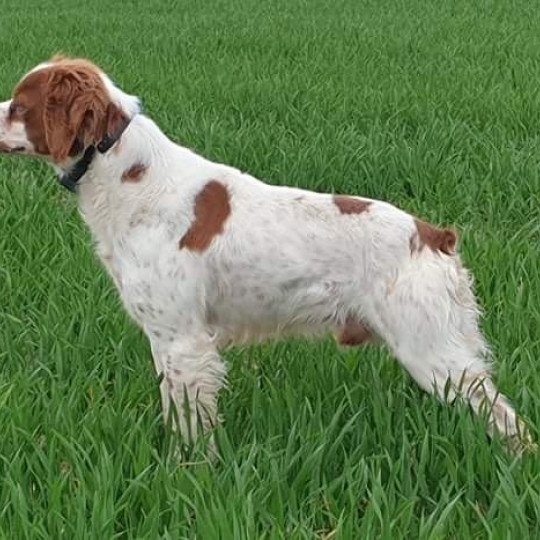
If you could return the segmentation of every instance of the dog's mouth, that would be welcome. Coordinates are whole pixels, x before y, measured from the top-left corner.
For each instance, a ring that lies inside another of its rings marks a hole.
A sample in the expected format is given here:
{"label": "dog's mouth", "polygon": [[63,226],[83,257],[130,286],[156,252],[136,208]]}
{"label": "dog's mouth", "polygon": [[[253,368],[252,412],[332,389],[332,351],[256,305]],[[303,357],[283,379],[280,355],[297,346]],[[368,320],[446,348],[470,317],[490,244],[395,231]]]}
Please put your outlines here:
{"label": "dog's mouth", "polygon": [[26,150],[24,146],[16,146],[12,148],[5,147],[0,145],[0,154],[21,154]]}
{"label": "dog's mouth", "polygon": [[10,147],[2,143],[0,143],[0,154],[19,154],[25,152],[26,148],[22,146]]}

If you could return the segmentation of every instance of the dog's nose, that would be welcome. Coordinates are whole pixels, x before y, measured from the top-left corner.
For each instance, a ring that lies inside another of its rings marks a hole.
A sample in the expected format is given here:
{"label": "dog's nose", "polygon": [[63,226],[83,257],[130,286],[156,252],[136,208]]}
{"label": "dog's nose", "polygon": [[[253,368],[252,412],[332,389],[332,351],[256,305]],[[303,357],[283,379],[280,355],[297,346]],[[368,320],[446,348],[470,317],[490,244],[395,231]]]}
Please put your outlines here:
{"label": "dog's nose", "polygon": [[5,140],[7,133],[7,120],[9,108],[10,101],[0,102],[0,153],[12,153],[12,147]]}
{"label": "dog's nose", "polygon": [[6,100],[8,101],[0,102],[0,114],[2,117],[6,116],[9,110],[11,100]]}
{"label": "dog's nose", "polygon": [[3,147],[6,143],[2,143],[2,139],[5,135],[8,114],[9,108],[9,100],[4,102],[0,102],[0,151],[4,152],[6,151]]}

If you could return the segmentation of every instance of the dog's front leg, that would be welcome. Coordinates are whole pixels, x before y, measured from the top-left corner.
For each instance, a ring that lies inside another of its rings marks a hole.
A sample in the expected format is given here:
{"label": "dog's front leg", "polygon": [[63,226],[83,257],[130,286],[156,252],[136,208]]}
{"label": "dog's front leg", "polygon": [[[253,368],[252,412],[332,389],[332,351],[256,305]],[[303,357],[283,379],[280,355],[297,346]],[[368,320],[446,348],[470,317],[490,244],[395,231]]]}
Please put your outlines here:
{"label": "dog's front leg", "polygon": [[201,431],[206,432],[216,425],[218,417],[217,410],[217,399],[220,388],[224,385],[226,372],[224,364],[210,337],[203,331],[199,335],[183,336],[164,335],[163,331],[150,332],[150,337],[155,365],[161,380],[160,386],[165,422],[169,419],[171,403],[174,408],[172,423],[173,429],[178,429],[185,440],[193,442]]}

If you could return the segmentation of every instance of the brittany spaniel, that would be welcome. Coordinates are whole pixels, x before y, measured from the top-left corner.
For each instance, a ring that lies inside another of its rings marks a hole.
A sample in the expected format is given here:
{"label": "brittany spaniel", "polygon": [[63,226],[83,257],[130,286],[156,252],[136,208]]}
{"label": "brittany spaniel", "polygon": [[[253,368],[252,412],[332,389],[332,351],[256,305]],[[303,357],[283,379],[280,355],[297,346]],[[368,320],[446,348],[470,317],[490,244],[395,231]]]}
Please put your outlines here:
{"label": "brittany spaniel", "polygon": [[85,60],[56,57],[27,73],[15,88],[11,99],[0,104],[0,152],[44,158],[57,170],[60,182],[78,195],[81,212],[95,239],[97,252],[116,285],[126,309],[149,338],[156,370],[162,376],[160,387],[165,419],[171,403],[176,409],[174,425],[191,440],[200,429],[207,430],[217,421],[217,393],[226,380],[226,369],[219,352],[229,345],[293,336],[319,336],[333,333],[341,346],[357,346],[373,340],[384,342],[402,365],[423,389],[452,401],[458,396],[468,401],[474,410],[486,412],[490,431],[506,437],[518,450],[531,443],[529,433],[507,399],[497,392],[490,374],[489,350],[479,328],[479,312],[472,289],[472,281],[456,253],[456,232],[432,226],[385,202],[353,196],[327,194],[270,185],[232,167],[214,163],[171,141],[139,108],[139,100],[116,87],[100,68]]}

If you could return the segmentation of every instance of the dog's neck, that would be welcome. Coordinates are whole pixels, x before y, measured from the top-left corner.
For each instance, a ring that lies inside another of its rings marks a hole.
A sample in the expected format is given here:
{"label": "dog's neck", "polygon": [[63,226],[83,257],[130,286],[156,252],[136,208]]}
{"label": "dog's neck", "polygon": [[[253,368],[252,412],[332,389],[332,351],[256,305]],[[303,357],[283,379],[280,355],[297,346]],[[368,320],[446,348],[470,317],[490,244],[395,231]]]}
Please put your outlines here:
{"label": "dog's neck", "polygon": [[104,153],[96,152],[86,173],[79,181],[79,197],[97,190],[103,193],[111,191],[112,197],[121,192],[118,184],[123,182],[122,177],[125,172],[137,165],[142,165],[155,172],[156,168],[166,168],[169,161],[175,153],[172,148],[175,144],[169,139],[151,119],[139,113],[133,118],[120,137],[108,151]]}
{"label": "dog's neck", "polygon": [[[163,188],[164,182],[155,182],[156,178],[162,179],[164,176],[155,171],[169,170],[170,141],[149,118],[138,114],[132,120],[118,141],[105,153],[96,153],[87,171],[78,183],[76,198],[83,217],[97,243],[99,252],[112,253],[112,241],[129,223],[128,216],[138,212],[142,207],[153,204],[156,199],[155,193]],[[126,177],[135,166],[140,166],[143,170],[143,176],[135,181]]]}
{"label": "dog's neck", "polygon": [[69,158],[60,164],[52,164],[59,179],[60,183],[72,191],[77,192],[79,185],[85,185],[98,179],[102,176],[108,176],[115,171],[106,171],[110,167],[117,168],[134,160],[143,161],[151,161],[155,154],[159,153],[160,145],[169,140],[150,119],[138,113],[130,119],[119,133],[105,139],[95,146],[88,147],[76,156]]}
{"label": "dog's neck", "polygon": [[78,183],[88,171],[91,166],[93,161],[98,154],[105,154],[118,142],[131,120],[127,118],[118,128],[115,133],[107,134],[98,144],[89,146],[75,158],[68,168],[58,175],[59,182],[70,191],[76,193]]}
{"label": "dog's neck", "polygon": [[105,154],[119,141],[128,125],[132,122],[135,117],[141,113],[141,103],[138,97],[126,93],[112,83],[112,82],[107,76],[103,75],[103,82],[109,94],[113,104],[121,111],[122,121],[117,127],[116,132],[107,134],[103,140],[96,142],[94,146],[85,148],[77,155],[68,158],[62,163],[53,165],[61,184],[72,191],[76,191],[76,186],[79,180],[87,173],[98,154]]}

